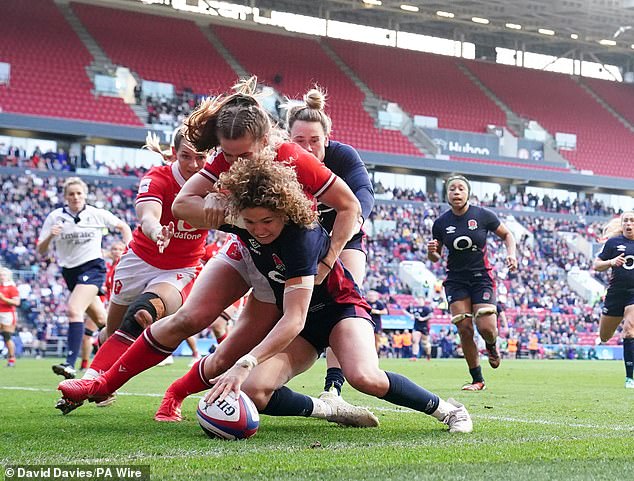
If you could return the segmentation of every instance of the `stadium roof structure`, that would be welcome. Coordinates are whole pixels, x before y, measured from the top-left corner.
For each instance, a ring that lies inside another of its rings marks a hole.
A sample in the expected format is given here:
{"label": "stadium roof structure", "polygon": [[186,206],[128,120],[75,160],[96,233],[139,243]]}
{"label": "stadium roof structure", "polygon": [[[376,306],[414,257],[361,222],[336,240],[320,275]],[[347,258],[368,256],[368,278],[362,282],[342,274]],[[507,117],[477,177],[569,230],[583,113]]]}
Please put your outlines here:
{"label": "stadium roof structure", "polygon": [[[634,69],[634,0],[454,0],[450,1],[424,0],[230,0],[231,2],[266,10],[276,10],[377,27],[471,42],[476,44],[480,52],[496,46],[578,59],[583,55],[583,59],[621,66],[628,72]],[[616,45],[605,45],[612,41]]]}

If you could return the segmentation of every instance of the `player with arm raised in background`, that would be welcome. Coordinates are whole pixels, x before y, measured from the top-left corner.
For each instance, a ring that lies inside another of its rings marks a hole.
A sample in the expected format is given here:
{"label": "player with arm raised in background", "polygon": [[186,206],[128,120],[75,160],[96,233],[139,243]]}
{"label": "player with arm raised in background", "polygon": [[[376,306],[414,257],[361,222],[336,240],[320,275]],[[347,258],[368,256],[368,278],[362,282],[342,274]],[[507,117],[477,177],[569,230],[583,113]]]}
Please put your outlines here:
{"label": "player with arm raised in background", "polygon": [[595,270],[600,272],[612,269],[608,288],[605,298],[599,325],[600,339],[604,343],[611,339],[620,323],[623,322],[623,355],[626,373],[625,388],[634,389],[634,211],[628,211],[621,214],[620,221],[609,224],[610,229],[605,233],[607,240],[594,262],[593,266]]}
{"label": "player with arm raised in background", "polygon": [[514,237],[507,228],[491,210],[469,204],[471,188],[467,179],[460,175],[451,175],[446,182],[447,198],[450,208],[436,219],[432,227],[433,240],[428,243],[428,259],[434,262],[440,261],[443,245],[447,250],[447,278],[443,283],[453,322],[458,328],[465,359],[473,381],[463,386],[462,390],[479,391],[486,388],[480,364],[478,348],[475,340],[474,322],[479,333],[484,338],[490,366],[495,369],[500,365],[500,357],[497,347],[497,326],[495,298],[495,287],[488,258],[487,245],[487,234],[493,232],[504,241],[507,252],[506,263],[510,271],[517,270],[516,246]]}
{"label": "player with arm raised in background", "polygon": [[86,204],[87,186],[79,177],[68,177],[64,183],[63,191],[66,204],[50,213],[45,220],[37,244],[37,250],[40,255],[45,255],[53,244],[58,261],[62,269],[62,274],[71,293],[68,302],[67,314],[69,323],[67,356],[64,363],[52,366],[54,372],[68,379],[75,378],[75,363],[79,355],[84,334],[84,314],[87,313],[97,326],[104,326],[106,319],[106,313],[102,302],[98,295],[100,288],[104,285],[106,271],[101,246],[104,228],[118,231],[127,245],[131,239],[131,231],[127,224],[110,212]]}

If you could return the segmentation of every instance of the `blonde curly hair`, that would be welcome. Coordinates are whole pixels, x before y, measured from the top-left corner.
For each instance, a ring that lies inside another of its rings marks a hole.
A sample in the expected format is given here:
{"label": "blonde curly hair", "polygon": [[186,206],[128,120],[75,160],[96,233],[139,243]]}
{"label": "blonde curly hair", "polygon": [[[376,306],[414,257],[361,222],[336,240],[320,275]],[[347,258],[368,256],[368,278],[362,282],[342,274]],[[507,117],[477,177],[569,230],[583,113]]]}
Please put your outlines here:
{"label": "blonde curly hair", "polygon": [[317,213],[313,208],[313,203],[306,195],[297,179],[297,174],[292,167],[284,163],[275,161],[268,156],[259,156],[255,159],[246,159],[240,158],[233,163],[229,170],[221,174],[218,183],[219,189],[227,194],[227,206],[230,216],[237,218],[243,209],[258,207],[263,207],[284,215],[292,222],[300,226],[307,227],[313,226],[317,219]]}

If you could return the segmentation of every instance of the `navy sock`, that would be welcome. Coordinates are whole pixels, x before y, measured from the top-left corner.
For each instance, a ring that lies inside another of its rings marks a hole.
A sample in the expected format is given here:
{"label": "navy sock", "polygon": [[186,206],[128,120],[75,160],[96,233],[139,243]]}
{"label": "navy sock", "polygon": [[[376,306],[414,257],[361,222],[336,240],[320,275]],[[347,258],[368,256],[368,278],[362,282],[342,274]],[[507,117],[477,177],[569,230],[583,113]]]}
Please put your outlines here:
{"label": "navy sock", "polygon": [[275,391],[266,407],[260,413],[272,416],[298,416],[309,417],[313,410],[313,402],[310,397],[293,391],[285,386]]}
{"label": "navy sock", "polygon": [[66,364],[73,368],[75,367],[75,364],[80,351],[84,333],[84,323],[69,323],[68,334],[68,345],[67,350]]}
{"label": "navy sock", "polygon": [[337,390],[338,394],[341,395],[341,390],[343,385],[345,381],[342,370],[339,368],[328,368],[327,371],[325,381],[324,391],[329,391],[330,388],[333,387]]}
{"label": "navy sock", "polygon": [[634,338],[625,338],[623,341],[623,356],[625,365],[626,373],[626,377],[630,378],[634,378]]}
{"label": "navy sock", "polygon": [[439,402],[439,397],[432,393],[417,385],[402,375],[390,372],[386,372],[390,383],[389,389],[387,393],[382,399],[397,405],[404,406],[427,414],[431,414],[438,408]]}
{"label": "navy sock", "polygon": [[484,382],[484,377],[483,379],[482,373],[481,366],[477,366],[477,367],[469,369],[470,374],[472,377],[473,383],[480,382]]}

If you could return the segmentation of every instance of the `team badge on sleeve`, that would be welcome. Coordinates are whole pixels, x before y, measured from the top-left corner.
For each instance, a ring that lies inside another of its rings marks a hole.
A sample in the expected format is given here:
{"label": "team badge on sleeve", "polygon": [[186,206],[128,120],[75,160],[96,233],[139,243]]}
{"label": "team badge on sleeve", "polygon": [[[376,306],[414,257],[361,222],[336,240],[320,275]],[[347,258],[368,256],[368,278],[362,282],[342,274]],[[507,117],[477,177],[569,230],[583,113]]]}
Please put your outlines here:
{"label": "team badge on sleeve", "polygon": [[143,194],[148,192],[152,179],[148,178],[143,178],[145,179],[142,179],[139,185],[139,191],[138,189],[139,194]]}

